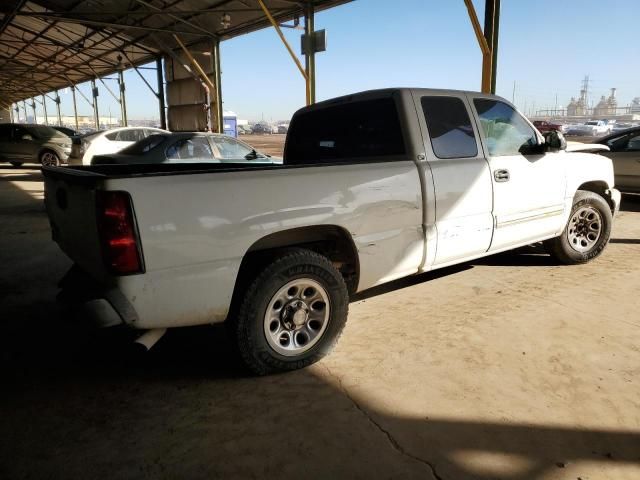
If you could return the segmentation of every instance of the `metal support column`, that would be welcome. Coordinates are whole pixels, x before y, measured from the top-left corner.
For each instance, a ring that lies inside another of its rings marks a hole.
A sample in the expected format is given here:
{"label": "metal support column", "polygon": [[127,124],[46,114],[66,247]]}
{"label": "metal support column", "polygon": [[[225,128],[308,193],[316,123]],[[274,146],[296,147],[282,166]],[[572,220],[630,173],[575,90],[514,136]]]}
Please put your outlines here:
{"label": "metal support column", "polygon": [[61,100],[59,96],[59,91],[57,90],[55,91],[56,95],[55,100],[57,113],[58,121],[58,126],[63,126],[62,123],[61,110],[60,106]]}
{"label": "metal support column", "polygon": [[35,99],[33,96],[31,99],[31,107],[33,111],[33,123],[36,124],[37,124],[37,116]]}
{"label": "metal support column", "polygon": [[46,98],[44,94],[42,96],[42,102],[44,113],[45,124],[48,125],[48,116],[46,104]]}
{"label": "metal support column", "polygon": [[484,36],[488,44],[491,55],[490,89],[491,93],[495,94],[496,88],[496,77],[497,67],[498,45],[499,29],[500,7],[500,0],[486,0],[485,5],[485,13]]}
{"label": "metal support column", "polygon": [[[491,50],[487,41],[483,34],[482,28],[478,20],[472,0],[464,0],[478,42],[483,55],[481,92],[486,93],[491,93],[491,76],[492,68],[491,64],[492,58]],[[489,2],[493,0],[488,0]]]}
{"label": "metal support column", "polygon": [[217,128],[217,133],[224,133],[224,115],[222,95],[221,76],[220,42],[218,39],[214,41],[213,48],[213,66],[215,77],[216,94],[217,116],[218,117]]}
{"label": "metal support column", "polygon": [[[315,49],[308,49],[305,55],[305,70],[307,75],[306,79],[308,96],[308,104],[314,104],[316,100],[316,90],[315,59]],[[305,34],[308,40],[309,39],[313,38],[314,28],[314,6],[312,2],[309,2],[305,8]]]}
{"label": "metal support column", "polygon": [[24,122],[27,123],[27,107],[26,100],[23,100],[24,119]]}
{"label": "metal support column", "polygon": [[265,15],[273,26],[284,45],[298,69],[303,77],[305,81],[306,91],[306,104],[309,105],[310,103],[310,97],[308,77],[306,70],[303,67],[300,61],[285,38],[280,27],[278,22],[274,18],[266,6],[263,0],[257,0],[259,4]]}
{"label": "metal support column", "polygon": [[160,128],[165,129],[167,128],[166,110],[165,99],[165,93],[163,77],[163,66],[162,57],[158,56],[156,59],[157,83],[157,96],[159,104],[160,124]]}
{"label": "metal support column", "polygon": [[71,88],[72,90],[73,108],[75,123],[75,128],[76,132],[78,132],[79,128],[76,99],[76,86],[72,84]]}
{"label": "metal support column", "polygon": [[125,86],[123,73],[122,69],[118,71],[119,95],[119,102],[121,110],[121,122],[123,127],[128,126],[127,111],[126,107],[125,90]]}
{"label": "metal support column", "polygon": [[95,79],[91,79],[92,99],[93,105],[94,121],[96,130],[100,130],[99,115],[97,98],[99,93],[95,83]]}

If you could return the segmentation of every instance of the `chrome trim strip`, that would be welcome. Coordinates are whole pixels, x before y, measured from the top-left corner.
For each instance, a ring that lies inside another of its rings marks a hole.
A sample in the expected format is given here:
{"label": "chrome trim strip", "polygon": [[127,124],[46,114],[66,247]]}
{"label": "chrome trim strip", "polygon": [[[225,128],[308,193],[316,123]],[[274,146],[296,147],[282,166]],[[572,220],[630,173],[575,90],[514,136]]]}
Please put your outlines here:
{"label": "chrome trim strip", "polygon": [[519,218],[502,222],[499,222],[496,217],[496,228],[500,228],[517,224],[533,220],[540,219],[553,216],[562,215],[565,209],[560,209],[551,211]]}

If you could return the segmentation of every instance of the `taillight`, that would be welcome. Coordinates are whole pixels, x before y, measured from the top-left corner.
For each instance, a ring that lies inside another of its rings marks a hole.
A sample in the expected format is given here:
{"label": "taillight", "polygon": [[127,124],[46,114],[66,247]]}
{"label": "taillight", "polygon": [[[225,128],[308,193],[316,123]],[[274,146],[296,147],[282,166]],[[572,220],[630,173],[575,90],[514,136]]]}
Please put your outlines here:
{"label": "taillight", "polygon": [[117,191],[97,191],[97,217],[98,229],[101,242],[103,259],[106,265],[112,273],[121,275],[126,274],[143,273],[142,260],[138,242],[137,230],[133,214],[130,196],[127,192]]}

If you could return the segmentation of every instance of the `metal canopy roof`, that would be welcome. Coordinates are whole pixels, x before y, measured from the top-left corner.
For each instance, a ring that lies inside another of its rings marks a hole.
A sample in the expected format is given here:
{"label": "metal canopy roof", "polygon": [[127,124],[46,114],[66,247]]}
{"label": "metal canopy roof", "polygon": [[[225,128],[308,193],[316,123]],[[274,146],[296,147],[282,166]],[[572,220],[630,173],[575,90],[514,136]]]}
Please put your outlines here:
{"label": "metal canopy roof", "polygon": [[[174,49],[178,47],[172,35],[177,34],[184,44],[190,45],[203,41],[224,40],[269,26],[269,22],[256,0],[2,0],[0,10],[0,100],[4,105],[101,76],[151,61],[167,48]],[[302,15],[304,3],[313,3],[317,12],[352,0],[312,0],[308,2],[288,0],[263,0],[277,21],[285,22]],[[229,14],[231,22],[229,28],[222,28],[223,14]]]}

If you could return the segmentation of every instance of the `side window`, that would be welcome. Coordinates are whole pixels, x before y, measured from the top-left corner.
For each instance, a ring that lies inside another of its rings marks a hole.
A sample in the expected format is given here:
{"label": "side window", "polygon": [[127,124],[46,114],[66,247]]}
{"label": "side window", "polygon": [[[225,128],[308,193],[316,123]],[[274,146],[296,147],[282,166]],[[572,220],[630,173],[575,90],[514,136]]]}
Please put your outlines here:
{"label": "side window", "polygon": [[326,163],[345,161],[352,159],[369,160],[384,157],[405,155],[406,151],[397,109],[393,97],[370,100],[363,100],[337,104],[297,114],[290,127],[285,148],[285,164]]}
{"label": "side window", "polygon": [[616,137],[609,140],[606,143],[612,152],[618,152],[627,150],[627,146],[629,142],[630,136],[628,135],[623,135]]}
{"label": "side window", "polygon": [[119,132],[113,132],[106,134],[105,137],[106,138],[109,140],[114,141],[118,138]]}
{"label": "side window", "polygon": [[244,160],[245,156],[252,153],[253,149],[233,139],[225,137],[212,137],[212,140],[216,146],[220,154],[220,158],[225,159],[235,159]]}
{"label": "side window", "polygon": [[441,159],[475,157],[478,153],[476,140],[467,110],[462,100],[454,97],[435,96],[437,97],[422,97],[421,103],[433,149],[436,156]]}
{"label": "side window", "polygon": [[213,159],[213,156],[210,145],[205,137],[194,137],[192,138],[183,138],[167,148],[166,155],[168,159],[175,160],[204,159]]}
{"label": "side window", "polygon": [[119,131],[117,137],[117,141],[136,142],[145,138],[143,129],[131,129]]}
{"label": "side window", "polygon": [[640,135],[633,135],[629,140],[626,150],[629,151],[640,151]]}
{"label": "side window", "polygon": [[20,142],[25,140],[22,140],[22,137],[26,135],[33,137],[30,132],[26,129],[22,127],[18,126],[17,125],[14,129],[13,135],[14,141]]}
{"label": "side window", "polygon": [[474,104],[479,117],[485,139],[490,156],[502,156],[528,153],[529,148],[537,144],[537,137],[535,132],[527,122],[510,106],[502,102],[490,99],[474,99]]}

